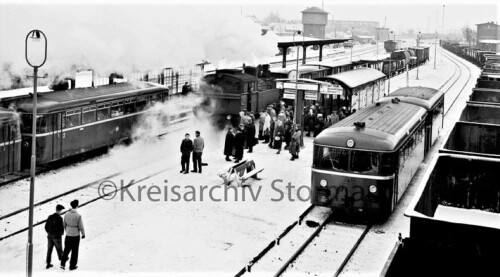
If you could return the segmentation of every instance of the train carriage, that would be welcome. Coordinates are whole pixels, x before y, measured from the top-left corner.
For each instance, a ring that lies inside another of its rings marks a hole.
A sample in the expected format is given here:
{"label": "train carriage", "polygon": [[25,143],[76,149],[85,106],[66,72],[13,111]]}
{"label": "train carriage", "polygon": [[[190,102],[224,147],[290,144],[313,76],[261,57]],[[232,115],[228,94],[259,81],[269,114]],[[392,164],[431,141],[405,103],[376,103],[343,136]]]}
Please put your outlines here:
{"label": "train carriage", "polygon": [[[37,164],[43,164],[96,149],[110,146],[124,140],[131,138],[133,125],[138,120],[140,115],[145,114],[147,108],[155,103],[164,101],[168,95],[168,89],[164,87],[143,83],[137,85],[129,83],[124,83],[93,88],[86,88],[52,92],[45,93],[37,102],[37,129],[36,140]],[[33,105],[32,99],[27,99],[17,104],[21,115],[22,151],[21,156],[23,168],[29,166],[29,158],[31,150],[31,128]]]}
{"label": "train carriage", "polygon": [[393,101],[386,103],[378,103],[359,111],[322,132],[314,141],[312,173],[312,204],[331,207],[336,210],[359,215],[380,218],[387,217],[401,198],[416,171],[424,158],[426,110],[421,107],[397,101]]}
{"label": "train carriage", "polygon": [[13,111],[2,108],[0,108],[0,176],[6,174],[18,171],[20,170],[21,150],[21,139],[20,126],[17,114]]}
{"label": "train carriage", "polygon": [[469,97],[469,103],[474,103],[478,104],[480,103],[494,105],[499,105],[500,103],[500,89],[484,88],[474,88],[472,93]]}
{"label": "train carriage", "polygon": [[386,102],[397,98],[399,101],[419,106],[425,108],[428,114],[426,118],[426,137],[425,154],[427,152],[437,139],[442,131],[444,120],[444,92],[428,87],[406,87],[396,90],[379,101]]}
{"label": "train carriage", "polygon": [[461,114],[459,121],[465,122],[469,122],[484,123],[491,124],[500,125],[500,105],[491,105],[478,103],[468,102]]}

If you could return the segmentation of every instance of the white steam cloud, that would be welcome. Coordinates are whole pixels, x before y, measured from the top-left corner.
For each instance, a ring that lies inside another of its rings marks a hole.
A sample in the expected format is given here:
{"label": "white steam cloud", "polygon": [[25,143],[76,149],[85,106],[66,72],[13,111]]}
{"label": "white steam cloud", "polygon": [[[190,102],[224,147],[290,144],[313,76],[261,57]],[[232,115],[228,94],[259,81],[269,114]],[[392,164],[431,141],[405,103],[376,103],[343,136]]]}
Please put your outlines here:
{"label": "white steam cloud", "polygon": [[[42,70],[52,76],[74,74],[74,70],[91,68],[103,76],[115,72],[129,76],[133,73],[160,70],[166,67],[192,66],[206,59],[216,66],[222,58],[225,66],[241,65],[241,63],[254,64],[266,62],[277,52],[276,38],[271,34],[262,37],[260,25],[241,16],[238,7],[226,6],[189,6],[153,5],[136,6],[132,5],[119,6],[109,5],[82,6],[74,5],[0,5],[0,64],[11,63],[12,71],[24,76],[28,67],[24,58],[24,43],[26,34],[33,29],[41,29],[48,37],[48,59]],[[5,80],[8,74],[1,74],[0,85],[4,87],[9,84],[11,80]]]}

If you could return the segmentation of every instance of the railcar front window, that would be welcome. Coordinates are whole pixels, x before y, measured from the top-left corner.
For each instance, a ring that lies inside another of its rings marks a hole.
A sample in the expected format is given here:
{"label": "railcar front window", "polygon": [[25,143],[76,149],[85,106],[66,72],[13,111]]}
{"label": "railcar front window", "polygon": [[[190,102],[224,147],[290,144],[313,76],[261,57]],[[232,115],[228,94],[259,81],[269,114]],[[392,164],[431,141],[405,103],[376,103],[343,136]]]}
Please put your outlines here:
{"label": "railcar front window", "polygon": [[354,173],[358,173],[372,175],[378,175],[379,171],[380,163],[380,154],[378,153],[363,151],[352,151],[351,156],[351,165],[350,170]]}
{"label": "railcar front window", "polygon": [[315,163],[316,168],[321,169],[339,171],[348,171],[349,162],[349,150],[345,149],[325,147],[316,147],[315,156],[315,160],[314,165]]}

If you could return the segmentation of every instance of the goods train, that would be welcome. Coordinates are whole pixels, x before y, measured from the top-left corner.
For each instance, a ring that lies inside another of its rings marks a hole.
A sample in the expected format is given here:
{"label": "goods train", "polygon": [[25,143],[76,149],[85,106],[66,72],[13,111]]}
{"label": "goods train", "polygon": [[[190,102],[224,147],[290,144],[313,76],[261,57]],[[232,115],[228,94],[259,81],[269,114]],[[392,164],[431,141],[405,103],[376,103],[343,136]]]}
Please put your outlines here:
{"label": "goods train", "polygon": [[[155,117],[161,116],[160,121],[165,125],[161,127],[165,130],[170,126],[189,119],[192,109],[162,112],[157,114],[147,109],[156,103],[165,101],[168,95],[168,88],[145,83],[136,84],[128,83],[123,83],[93,88],[81,88],[63,91],[45,92],[37,101],[36,143],[37,166],[100,148],[107,147],[132,138],[134,125],[140,121],[142,116],[151,115]],[[29,167],[31,148],[33,103],[32,98],[21,98],[15,104],[20,115],[22,147],[21,154],[17,156],[23,169]]]}
{"label": "goods train", "polygon": [[19,120],[17,115],[18,114],[12,111],[0,107],[0,176],[2,175],[20,170],[21,141],[21,137]]}
{"label": "goods train", "polygon": [[487,276],[496,271],[498,262],[498,250],[500,246],[500,186],[498,181],[500,177],[500,98],[498,89],[482,88],[479,81],[459,119],[448,136],[438,156],[431,163],[422,180],[417,192],[405,213],[410,219],[410,236],[397,242],[380,276]]}
{"label": "goods train", "polygon": [[496,64],[494,67],[498,67],[500,63],[500,56],[494,52],[471,48],[469,46],[461,44],[456,41],[452,41],[440,40],[440,46],[449,51],[453,53],[466,59],[484,69],[485,65]]}
{"label": "goods train", "polygon": [[327,206],[346,214],[357,215],[370,219],[382,219],[388,216],[396,206],[430,147],[435,141],[442,128],[444,97],[442,92],[428,88],[416,87],[398,90],[373,105],[361,110],[328,128],[315,138],[314,142],[312,174],[312,193],[311,202],[315,205]]}

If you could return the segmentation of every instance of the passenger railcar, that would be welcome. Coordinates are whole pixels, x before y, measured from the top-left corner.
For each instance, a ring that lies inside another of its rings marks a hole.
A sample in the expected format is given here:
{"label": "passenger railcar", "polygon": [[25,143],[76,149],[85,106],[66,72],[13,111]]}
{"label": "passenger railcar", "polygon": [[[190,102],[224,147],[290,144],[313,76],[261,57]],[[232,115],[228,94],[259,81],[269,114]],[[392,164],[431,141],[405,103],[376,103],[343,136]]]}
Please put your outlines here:
{"label": "passenger railcar", "polygon": [[20,126],[18,116],[15,112],[0,107],[0,176],[6,174],[18,171],[20,170],[21,152],[21,139]]}
{"label": "passenger railcar", "polygon": [[339,211],[374,218],[384,218],[390,214],[402,196],[424,157],[426,110],[417,106],[397,101],[393,101],[386,103],[380,103],[368,107],[359,111],[322,132],[314,141],[312,173],[312,194],[311,201],[313,205],[327,206]]}
{"label": "passenger railcar", "polygon": [[426,109],[428,114],[426,118],[426,127],[425,134],[426,138],[425,147],[425,152],[426,154],[437,139],[442,131],[444,120],[444,92],[428,87],[403,87],[391,93],[386,97],[379,101],[386,102],[393,99],[397,99],[402,102],[419,106]]}
{"label": "passenger railcar", "polygon": [[[146,113],[147,108],[155,103],[164,101],[168,95],[168,88],[145,83],[139,84],[123,83],[93,88],[84,88],[65,91],[48,92],[38,99],[37,103],[36,142],[37,164],[44,164],[99,148],[106,147],[131,138],[133,127],[141,115]],[[21,157],[23,168],[29,166],[29,158],[31,150],[31,127],[33,107],[33,99],[27,99],[17,104],[21,117],[22,149]]]}

